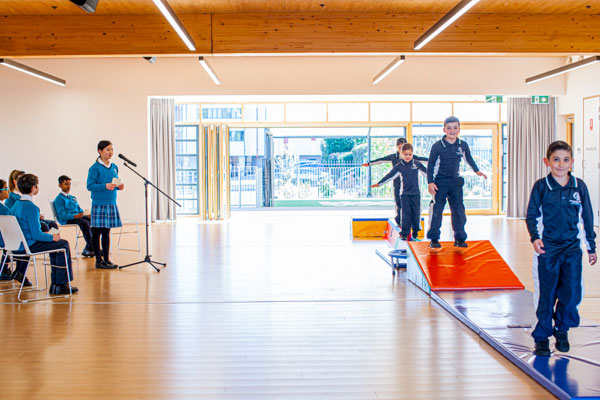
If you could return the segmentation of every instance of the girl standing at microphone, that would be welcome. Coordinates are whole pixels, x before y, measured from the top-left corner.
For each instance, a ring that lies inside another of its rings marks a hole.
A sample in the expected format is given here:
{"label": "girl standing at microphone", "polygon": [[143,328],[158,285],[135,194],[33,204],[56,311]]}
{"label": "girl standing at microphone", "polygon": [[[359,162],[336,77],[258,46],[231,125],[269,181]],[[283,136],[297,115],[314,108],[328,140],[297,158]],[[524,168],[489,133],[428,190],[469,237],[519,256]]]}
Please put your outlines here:
{"label": "girl standing at microphone", "polygon": [[97,150],[99,155],[95,163],[89,168],[87,182],[87,188],[91,193],[92,202],[91,215],[92,244],[96,260],[96,269],[113,269],[118,267],[109,260],[110,250],[110,228],[122,227],[122,224],[117,206],[117,190],[124,190],[124,185],[118,181],[118,166],[110,161],[113,155],[113,147],[111,141],[103,140],[98,143]]}

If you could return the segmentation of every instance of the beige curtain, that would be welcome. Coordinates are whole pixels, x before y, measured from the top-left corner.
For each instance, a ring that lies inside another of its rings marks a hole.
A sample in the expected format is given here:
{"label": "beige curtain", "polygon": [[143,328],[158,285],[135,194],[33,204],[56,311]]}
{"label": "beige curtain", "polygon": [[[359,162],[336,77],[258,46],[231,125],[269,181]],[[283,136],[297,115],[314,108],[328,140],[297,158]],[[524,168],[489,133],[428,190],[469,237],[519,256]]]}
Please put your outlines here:
{"label": "beige curtain", "polygon": [[[175,133],[174,110],[174,99],[150,99],[150,106],[151,163],[151,176],[150,180],[159,188],[173,198],[175,198]],[[163,195],[157,191],[150,188],[151,206],[151,220],[173,220],[176,216],[175,205]]]}
{"label": "beige curtain", "polygon": [[531,97],[525,98],[508,98],[508,182],[507,217],[525,218],[531,189],[537,180],[547,175],[547,170],[543,162],[547,148],[556,139],[556,101],[554,97],[549,98],[549,104],[538,105],[531,103]]}

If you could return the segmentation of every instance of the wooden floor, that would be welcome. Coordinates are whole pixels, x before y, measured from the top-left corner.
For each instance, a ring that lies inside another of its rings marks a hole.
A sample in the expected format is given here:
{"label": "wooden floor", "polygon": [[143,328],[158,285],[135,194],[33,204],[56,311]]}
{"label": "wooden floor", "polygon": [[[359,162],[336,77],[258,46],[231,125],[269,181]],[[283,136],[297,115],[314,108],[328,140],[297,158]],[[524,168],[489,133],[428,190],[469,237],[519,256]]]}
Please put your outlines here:
{"label": "wooden floor", "polygon": [[[17,304],[14,294],[0,297],[0,332],[2,347],[0,382],[2,399],[419,399],[514,398],[544,399],[553,397],[405,279],[403,274],[393,281],[389,268],[373,253],[383,242],[351,240],[349,229],[349,216],[386,215],[379,211],[286,211],[236,212],[228,223],[201,223],[191,218],[152,226],[152,257],[169,265],[158,274],[146,265],[117,271],[95,270],[91,259],[79,259],[75,262],[75,285],[82,290],[71,299],[29,304]],[[494,217],[469,217],[467,229],[471,239],[490,239],[525,284],[531,290],[531,249],[523,221]],[[580,309],[584,317],[600,321],[600,268],[585,266],[586,298]],[[139,253],[114,249],[113,262],[126,263],[140,259]],[[444,222],[443,239],[450,239],[449,221]],[[131,234],[125,244],[136,244]]]}

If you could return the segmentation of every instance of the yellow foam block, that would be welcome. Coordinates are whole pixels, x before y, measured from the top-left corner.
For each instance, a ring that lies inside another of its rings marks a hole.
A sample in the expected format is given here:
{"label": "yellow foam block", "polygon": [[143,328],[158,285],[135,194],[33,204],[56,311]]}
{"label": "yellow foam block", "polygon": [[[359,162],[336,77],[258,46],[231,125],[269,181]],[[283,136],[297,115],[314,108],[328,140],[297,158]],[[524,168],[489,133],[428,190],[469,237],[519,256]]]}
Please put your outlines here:
{"label": "yellow foam block", "polygon": [[388,224],[388,220],[385,218],[352,218],[352,233],[353,237],[358,238],[384,238],[385,236]]}

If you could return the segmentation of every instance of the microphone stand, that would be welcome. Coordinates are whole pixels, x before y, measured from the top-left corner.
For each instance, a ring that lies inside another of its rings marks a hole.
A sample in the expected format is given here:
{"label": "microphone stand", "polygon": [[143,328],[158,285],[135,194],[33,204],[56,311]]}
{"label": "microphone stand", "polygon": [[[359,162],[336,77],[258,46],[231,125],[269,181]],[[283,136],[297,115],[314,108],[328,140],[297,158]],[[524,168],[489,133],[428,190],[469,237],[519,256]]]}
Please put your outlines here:
{"label": "microphone stand", "polygon": [[171,201],[181,207],[181,205],[176,201],[143,176],[136,171],[124,160],[124,166],[128,168],[138,176],[144,181],[145,199],[145,222],[146,230],[145,234],[146,246],[146,254],[143,260],[139,261],[119,267],[121,269],[139,264],[146,263],[150,264],[157,272],[161,272],[155,264],[161,265],[166,268],[166,263],[159,262],[151,259],[151,255],[149,255],[149,232],[148,209],[148,185],[152,186],[159,192],[165,196]]}

